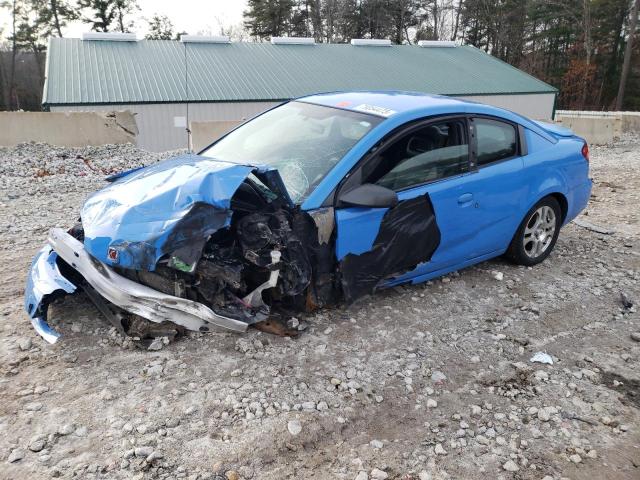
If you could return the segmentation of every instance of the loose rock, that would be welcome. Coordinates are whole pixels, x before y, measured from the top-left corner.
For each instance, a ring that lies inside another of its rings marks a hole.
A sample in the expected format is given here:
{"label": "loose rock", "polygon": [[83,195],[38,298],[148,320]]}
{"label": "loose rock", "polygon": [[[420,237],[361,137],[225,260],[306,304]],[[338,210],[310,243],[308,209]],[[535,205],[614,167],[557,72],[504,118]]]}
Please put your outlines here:
{"label": "loose rock", "polygon": [[443,447],[441,443],[439,443],[435,445],[434,449],[434,453],[437,455],[443,455],[441,456],[447,455],[447,452]]}
{"label": "loose rock", "polygon": [[376,439],[369,441],[370,446],[376,449],[379,449],[383,448],[384,445],[382,441]]}
{"label": "loose rock", "polygon": [[18,340],[18,345],[21,351],[27,351],[31,349],[32,345],[32,343],[31,339],[27,337],[28,338],[22,338]]}
{"label": "loose rock", "polygon": [[154,451],[153,447],[149,446],[142,446],[134,449],[134,455],[137,457],[145,457],[145,458],[151,455]]}
{"label": "loose rock", "polygon": [[385,480],[389,477],[387,473],[384,471],[377,469],[379,468],[375,468],[371,471],[370,478],[373,480]]}
{"label": "loose rock", "polygon": [[29,443],[29,450],[33,451],[34,452],[38,452],[42,450],[46,444],[46,436],[42,435],[39,435],[32,438]]}
{"label": "loose rock", "polygon": [[296,419],[295,419],[288,421],[287,428],[288,430],[291,435],[295,436],[302,432],[302,426],[300,421]]}
{"label": "loose rock", "polygon": [[8,464],[9,463],[13,463],[17,462],[21,460],[25,457],[26,453],[23,449],[19,448],[17,448],[12,450],[7,459]]}

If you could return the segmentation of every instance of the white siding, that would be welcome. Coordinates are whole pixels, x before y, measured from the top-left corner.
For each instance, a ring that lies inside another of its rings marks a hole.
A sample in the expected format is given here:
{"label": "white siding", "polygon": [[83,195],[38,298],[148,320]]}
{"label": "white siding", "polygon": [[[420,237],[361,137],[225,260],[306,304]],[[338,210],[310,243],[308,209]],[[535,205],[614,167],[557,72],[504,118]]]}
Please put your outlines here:
{"label": "white siding", "polygon": [[555,94],[551,93],[544,93],[542,94],[510,94],[498,95],[476,96],[465,96],[461,98],[486,104],[506,109],[520,114],[535,120],[552,120]]}
{"label": "white siding", "polygon": [[[187,147],[187,136],[184,127],[174,127],[174,117],[186,117],[186,104],[146,104],[79,106],[51,107],[51,111],[102,111],[129,110],[136,114],[136,120],[139,131],[137,141],[138,147],[151,151],[165,151]],[[547,120],[552,118],[555,94],[520,94],[506,95],[466,96],[462,98],[511,110],[534,119]],[[277,104],[273,102],[222,102],[218,103],[203,103],[189,104],[189,121],[229,121],[238,122],[249,118]]]}
{"label": "white siding", "polygon": [[[184,127],[174,127],[174,117],[186,117],[186,104],[140,104],[124,105],[111,104],[104,105],[51,107],[51,111],[111,111],[128,110],[134,112],[139,133],[136,144],[141,148],[151,151],[163,151],[187,148],[187,135]],[[205,103],[189,104],[189,121],[243,121],[277,104],[272,102],[224,102],[220,103]]]}

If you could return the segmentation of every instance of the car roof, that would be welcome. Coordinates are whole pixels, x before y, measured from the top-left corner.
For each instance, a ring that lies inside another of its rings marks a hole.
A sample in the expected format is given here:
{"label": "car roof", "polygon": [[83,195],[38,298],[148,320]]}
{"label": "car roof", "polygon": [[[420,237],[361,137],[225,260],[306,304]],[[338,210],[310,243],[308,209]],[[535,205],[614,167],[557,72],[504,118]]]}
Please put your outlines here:
{"label": "car roof", "polygon": [[[452,97],[416,92],[394,91],[351,91],[347,92],[340,92],[320,93],[300,98],[296,100],[327,106],[337,107],[352,110],[367,111],[363,108],[357,108],[364,105],[381,108],[389,112],[378,115],[387,117],[393,114],[406,112],[414,110],[421,110],[447,106],[456,106],[469,105],[475,103]],[[367,112],[375,114],[374,110]]]}
{"label": "car roof", "polygon": [[350,91],[346,92],[338,92],[320,93],[295,99],[296,100],[315,104],[372,114],[392,120],[403,122],[409,121],[431,115],[438,115],[456,113],[470,113],[501,117],[524,126],[537,133],[548,140],[553,141],[549,134],[539,125],[524,116],[508,110],[460,98],[417,92],[395,91]]}

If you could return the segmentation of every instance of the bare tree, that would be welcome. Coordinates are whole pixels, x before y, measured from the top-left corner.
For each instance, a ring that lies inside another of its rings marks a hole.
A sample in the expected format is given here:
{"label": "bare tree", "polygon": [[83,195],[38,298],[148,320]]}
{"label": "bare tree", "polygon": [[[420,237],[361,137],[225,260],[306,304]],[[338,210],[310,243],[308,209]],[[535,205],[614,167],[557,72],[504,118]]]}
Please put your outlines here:
{"label": "bare tree", "polygon": [[458,31],[460,22],[460,18],[461,12],[464,6],[464,0],[460,0],[456,3],[458,4],[452,7],[455,13],[455,18],[454,25],[451,37],[451,40],[454,41],[457,39]]}
{"label": "bare tree", "polygon": [[638,11],[640,7],[640,0],[635,0],[631,10],[628,39],[625,48],[623,64],[616,101],[615,108],[619,112],[623,107],[623,102],[625,93],[626,85],[628,79],[633,45],[633,39],[634,37],[638,19]]}
{"label": "bare tree", "polygon": [[20,15],[21,5],[17,0],[12,0],[11,4],[8,0],[0,5],[3,8],[8,8],[11,10],[12,32],[11,38],[12,50],[9,84],[9,96],[8,109],[13,110],[19,107],[19,102],[16,94],[15,75],[17,48],[17,35],[16,37],[17,30],[18,16]]}

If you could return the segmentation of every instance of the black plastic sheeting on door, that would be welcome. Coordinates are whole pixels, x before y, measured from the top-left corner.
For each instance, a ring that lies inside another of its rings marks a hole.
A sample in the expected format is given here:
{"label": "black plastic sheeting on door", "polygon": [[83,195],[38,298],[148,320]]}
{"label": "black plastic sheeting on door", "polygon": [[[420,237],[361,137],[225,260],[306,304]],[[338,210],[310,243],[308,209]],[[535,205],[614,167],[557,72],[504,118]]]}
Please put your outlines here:
{"label": "black plastic sheeting on door", "polygon": [[411,270],[421,263],[429,261],[440,243],[441,235],[437,225],[433,206],[428,195],[424,195],[398,203],[395,207],[389,209],[384,215],[377,235],[370,251],[357,255],[349,254],[341,261],[342,283],[344,297],[347,302],[351,302],[365,295],[373,292],[380,281],[394,274],[398,275]]}

